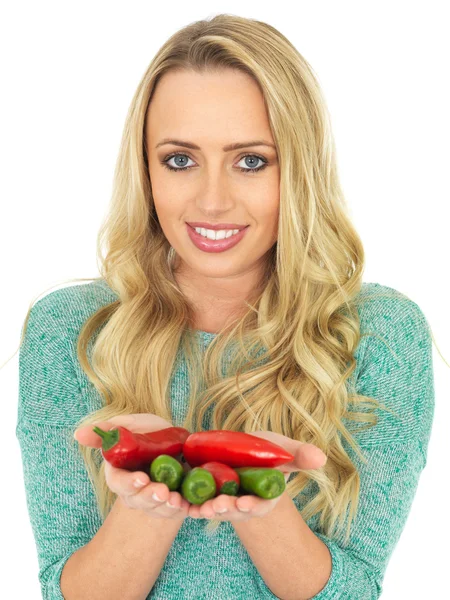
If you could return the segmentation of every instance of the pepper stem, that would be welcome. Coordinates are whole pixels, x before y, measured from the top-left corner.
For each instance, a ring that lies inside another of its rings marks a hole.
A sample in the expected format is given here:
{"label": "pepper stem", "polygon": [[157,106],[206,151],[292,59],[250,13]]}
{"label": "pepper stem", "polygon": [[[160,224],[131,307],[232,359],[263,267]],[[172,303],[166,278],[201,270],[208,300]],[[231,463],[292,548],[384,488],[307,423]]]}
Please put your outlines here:
{"label": "pepper stem", "polygon": [[107,431],[105,431],[95,425],[92,430],[99,435],[102,439],[102,448],[105,452],[110,449],[119,442],[119,429],[114,429]]}
{"label": "pepper stem", "polygon": [[239,487],[236,481],[232,480],[233,481],[228,481],[223,484],[220,490],[218,495],[220,494],[224,494],[236,496],[238,492]]}

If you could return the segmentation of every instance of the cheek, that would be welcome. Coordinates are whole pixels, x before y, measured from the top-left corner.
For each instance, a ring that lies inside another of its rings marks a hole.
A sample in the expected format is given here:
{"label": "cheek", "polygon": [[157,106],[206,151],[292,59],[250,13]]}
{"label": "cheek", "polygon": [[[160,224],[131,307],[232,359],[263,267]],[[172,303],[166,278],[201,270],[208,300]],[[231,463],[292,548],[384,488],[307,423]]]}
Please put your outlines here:
{"label": "cheek", "polygon": [[266,195],[267,196],[262,196],[262,202],[260,197],[257,203],[255,202],[249,210],[253,210],[252,214],[256,222],[259,226],[264,228],[274,241],[276,241],[278,234],[279,210],[279,203],[278,198]]}
{"label": "cheek", "polygon": [[173,196],[173,192],[171,189],[170,183],[166,184],[163,178],[159,177],[154,177],[151,181],[151,188],[153,197],[156,205],[161,205],[167,202],[170,197]]}
{"label": "cheek", "polygon": [[279,186],[278,181],[273,186],[271,195],[272,201],[270,205],[271,211],[271,221],[273,224],[273,228],[272,232],[275,240],[277,239],[278,233],[279,211],[279,203],[280,205],[279,196]]}
{"label": "cheek", "polygon": [[151,191],[154,202],[157,209],[171,208],[179,197],[180,183],[176,181],[177,177],[171,177],[166,174],[164,168],[159,165],[153,165],[151,161],[149,168]]}
{"label": "cheek", "polygon": [[277,204],[274,209],[272,214],[273,230],[274,235],[276,236],[278,231],[279,213],[279,205]]}
{"label": "cheek", "polygon": [[278,224],[278,220],[280,199],[279,181],[274,176],[267,184],[256,199],[260,214],[265,220],[267,222]]}
{"label": "cheek", "polygon": [[253,215],[256,221],[263,223],[272,223],[278,221],[279,207],[280,202],[279,195],[279,183],[275,180],[271,180],[263,182],[261,181],[258,186],[251,186],[245,191],[241,192],[241,198],[246,198],[246,207],[249,213]]}
{"label": "cheek", "polygon": [[261,194],[250,203],[247,202],[246,208],[244,212],[248,213],[249,217],[254,223],[256,227],[255,233],[258,239],[261,251],[263,245],[266,250],[274,245],[278,238],[278,228],[279,212],[278,203],[265,194]]}
{"label": "cheek", "polygon": [[171,217],[176,216],[183,210],[183,204],[181,200],[179,187],[173,186],[164,182],[156,180],[157,181],[152,181],[152,196],[156,211],[162,221],[166,215]]}

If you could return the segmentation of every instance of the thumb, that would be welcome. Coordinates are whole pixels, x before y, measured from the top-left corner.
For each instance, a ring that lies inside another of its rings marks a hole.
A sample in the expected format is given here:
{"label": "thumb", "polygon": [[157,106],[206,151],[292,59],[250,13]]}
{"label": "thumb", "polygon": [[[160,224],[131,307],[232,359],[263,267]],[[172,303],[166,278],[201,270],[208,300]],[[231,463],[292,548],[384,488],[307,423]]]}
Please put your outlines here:
{"label": "thumb", "polygon": [[94,423],[90,425],[83,426],[76,429],[73,436],[76,441],[83,445],[96,448],[102,448],[102,438],[92,429],[96,426],[100,428],[105,431],[108,431],[120,423],[113,423],[110,421],[100,421]]}
{"label": "thumb", "polygon": [[89,447],[102,448],[102,438],[92,429],[96,426],[106,431],[108,431],[120,425],[136,433],[145,433],[155,431],[173,426],[171,422],[151,413],[135,413],[133,414],[121,415],[115,416],[106,421],[99,421],[87,426],[83,426],[75,430],[74,437],[78,442]]}

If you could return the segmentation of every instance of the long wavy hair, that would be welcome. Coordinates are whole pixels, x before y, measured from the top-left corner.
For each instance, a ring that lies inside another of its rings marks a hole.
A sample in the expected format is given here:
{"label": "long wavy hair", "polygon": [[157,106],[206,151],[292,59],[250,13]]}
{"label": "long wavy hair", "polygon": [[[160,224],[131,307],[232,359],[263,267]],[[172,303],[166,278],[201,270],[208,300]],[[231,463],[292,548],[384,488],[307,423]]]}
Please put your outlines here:
{"label": "long wavy hair", "polygon": [[[171,36],[157,53],[139,83],[128,112],[115,171],[111,205],[97,237],[97,255],[101,277],[118,296],[117,300],[100,308],[84,322],[77,343],[77,356],[81,367],[104,400],[104,406],[77,423],[80,427],[129,413],[153,413],[172,422],[169,385],[180,347],[186,356],[190,385],[188,411],[182,425],[192,432],[205,430],[204,416],[210,415],[210,428],[248,432],[267,429],[318,447],[329,457],[323,468],[299,471],[287,484],[287,495],[294,499],[313,479],[319,491],[301,512],[305,521],[320,512],[320,525],[328,537],[343,529],[345,516],[349,510],[345,544],[349,538],[352,521],[357,513],[360,484],[359,473],[341,443],[341,435],[367,464],[366,460],[342,419],[369,423],[364,429],[377,424],[376,408],[390,410],[376,399],[358,395],[345,385],[356,368],[355,351],[361,338],[357,307],[364,266],[364,248],[349,216],[338,178],[334,140],[325,100],[311,66],[281,33],[265,22],[222,13],[212,18],[191,23]],[[148,108],[159,79],[169,71],[188,69],[199,74],[234,68],[252,77],[263,93],[280,164],[280,198],[278,239],[268,254],[262,287],[245,303],[246,311],[221,329],[203,353],[193,328],[195,309],[179,289],[173,274],[172,250],[159,223],[152,194],[144,132]],[[105,519],[117,497],[106,484],[100,450],[79,445],[102,514]],[[221,522],[215,519],[207,523],[207,532],[213,532]],[[349,404],[371,409],[367,412],[348,411]],[[90,363],[87,344],[95,337]]]}

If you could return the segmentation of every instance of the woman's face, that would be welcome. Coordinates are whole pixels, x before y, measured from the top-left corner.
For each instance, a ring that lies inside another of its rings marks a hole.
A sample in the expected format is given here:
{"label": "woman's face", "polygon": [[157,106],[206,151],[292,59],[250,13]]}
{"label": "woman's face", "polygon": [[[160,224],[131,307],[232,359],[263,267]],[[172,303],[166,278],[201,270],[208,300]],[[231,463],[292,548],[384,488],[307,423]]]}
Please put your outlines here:
{"label": "woman's face", "polygon": [[[214,73],[200,74],[189,71],[168,72],[159,81],[150,104],[145,133],[148,152],[151,187],[157,215],[164,234],[177,253],[177,269],[204,283],[218,283],[238,287],[248,275],[256,282],[263,269],[266,254],[277,240],[279,201],[279,166],[262,93],[256,83],[247,74],[229,69]],[[219,252],[208,252],[196,246],[189,235],[187,223],[204,222],[211,224],[235,224],[248,226],[243,238],[232,248]],[[244,147],[237,149],[223,149],[226,145],[245,143]],[[263,141],[271,145],[249,145],[253,141]],[[170,139],[181,143],[164,142]]]}

